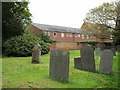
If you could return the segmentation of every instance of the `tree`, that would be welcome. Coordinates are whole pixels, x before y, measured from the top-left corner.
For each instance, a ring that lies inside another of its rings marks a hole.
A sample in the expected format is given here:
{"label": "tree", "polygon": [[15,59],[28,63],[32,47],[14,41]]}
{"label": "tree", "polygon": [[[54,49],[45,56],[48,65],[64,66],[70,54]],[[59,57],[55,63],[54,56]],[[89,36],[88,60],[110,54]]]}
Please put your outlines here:
{"label": "tree", "polygon": [[86,22],[96,24],[92,26],[94,27],[89,28],[90,32],[91,30],[91,34],[92,34],[98,38],[102,41],[105,39],[110,38],[112,34],[114,27],[115,29],[115,24],[117,17],[117,7],[118,1],[114,2],[108,3],[104,3],[98,7],[95,8],[90,10],[88,14],[87,12],[86,18],[83,20]]}
{"label": "tree", "polygon": [[114,36],[114,42],[117,46],[119,44],[120,46],[120,0],[117,6],[117,17],[115,30],[113,34]]}
{"label": "tree", "polygon": [[32,23],[30,22],[32,22],[30,16],[31,18],[31,13],[29,11],[28,6],[28,2],[3,2],[2,5],[2,12],[3,10],[2,15],[2,31],[3,29],[2,33],[2,37],[3,41],[4,41],[11,38],[15,36],[22,35],[25,31],[28,25]]}

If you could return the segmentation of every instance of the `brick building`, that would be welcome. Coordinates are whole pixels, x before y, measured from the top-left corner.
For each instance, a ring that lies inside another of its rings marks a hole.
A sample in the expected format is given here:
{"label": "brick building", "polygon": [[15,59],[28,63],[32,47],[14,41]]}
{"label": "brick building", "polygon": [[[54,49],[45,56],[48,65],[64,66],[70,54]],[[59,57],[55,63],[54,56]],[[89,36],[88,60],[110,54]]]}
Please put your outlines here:
{"label": "brick building", "polygon": [[79,49],[83,46],[81,45],[77,45],[77,43],[75,42],[82,41],[96,41],[97,39],[96,37],[85,34],[87,35],[85,35],[81,33],[82,30],[78,28],[64,27],[63,26],[49,25],[34,23],[33,24],[32,23],[28,29],[29,32],[37,36],[39,35],[41,31],[43,31],[50,36],[51,39],[54,40],[58,41],[58,43],[55,43],[51,44],[50,48],[53,49],[57,48],[58,49]]}
{"label": "brick building", "polygon": [[76,28],[64,27],[61,26],[47,25],[34,23],[29,27],[29,32],[30,32],[36,35],[40,35],[39,34],[41,30],[45,32],[45,33],[49,35],[52,40],[55,40],[59,42],[70,42],[85,41],[94,41],[97,39],[95,37],[87,35],[85,35],[81,33],[81,29]]}

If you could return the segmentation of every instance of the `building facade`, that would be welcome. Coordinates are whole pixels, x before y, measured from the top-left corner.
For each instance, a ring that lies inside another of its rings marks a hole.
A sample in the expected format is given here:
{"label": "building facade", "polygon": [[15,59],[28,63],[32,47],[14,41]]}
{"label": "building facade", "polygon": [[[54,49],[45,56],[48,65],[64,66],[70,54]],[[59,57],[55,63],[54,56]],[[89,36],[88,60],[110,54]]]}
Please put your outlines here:
{"label": "building facade", "polygon": [[[51,25],[47,25],[43,24],[33,23],[28,29],[29,32],[37,36],[39,36],[41,31],[45,32],[46,35],[47,33],[50,38],[51,39],[57,41],[57,43],[54,43],[50,44],[50,48],[51,50],[56,49],[71,50],[79,49],[84,45],[79,44],[78,46],[76,42],[83,41],[96,41],[100,40],[96,38],[96,37],[88,35],[89,34],[84,34],[82,33],[82,29],[84,29],[83,27],[85,26],[86,28],[86,24],[83,24],[82,28],[81,29],[68,27],[59,26]],[[108,41],[110,40],[105,40]]]}
{"label": "building facade", "polygon": [[66,27],[58,26],[50,25],[38,24],[34,23],[29,27],[28,31],[29,29],[29,32],[33,34],[38,36],[42,30],[43,31],[46,32],[44,33],[49,35],[52,40],[55,40],[59,42],[71,42],[86,41],[96,41],[96,38],[94,36],[86,35],[85,35],[81,33],[81,29],[75,28]]}

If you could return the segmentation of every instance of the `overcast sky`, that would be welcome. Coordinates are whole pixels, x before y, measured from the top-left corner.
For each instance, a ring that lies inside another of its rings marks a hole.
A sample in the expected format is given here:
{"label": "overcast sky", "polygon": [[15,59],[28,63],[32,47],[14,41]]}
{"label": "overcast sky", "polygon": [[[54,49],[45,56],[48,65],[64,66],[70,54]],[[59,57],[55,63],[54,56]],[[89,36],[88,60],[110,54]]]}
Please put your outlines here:
{"label": "overcast sky", "polygon": [[69,27],[80,28],[83,23],[83,20],[90,9],[94,8],[100,5],[105,2],[109,2],[114,1],[116,0],[29,0],[30,4],[29,5],[30,12],[31,12],[33,16],[32,19],[33,23],[37,23],[44,24],[53,25],[64,26]]}

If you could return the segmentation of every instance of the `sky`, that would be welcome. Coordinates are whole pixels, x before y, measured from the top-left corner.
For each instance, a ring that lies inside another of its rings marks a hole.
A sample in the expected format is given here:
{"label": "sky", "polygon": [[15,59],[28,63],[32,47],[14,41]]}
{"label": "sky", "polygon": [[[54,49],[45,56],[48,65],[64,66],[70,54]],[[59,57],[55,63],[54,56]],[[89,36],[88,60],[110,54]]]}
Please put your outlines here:
{"label": "sky", "polygon": [[29,0],[30,4],[29,5],[29,9],[32,15],[32,19],[33,23],[38,23],[43,24],[54,25],[63,26],[67,27],[80,28],[84,22],[83,21],[84,17],[85,18],[87,12],[88,14],[89,10],[99,6],[100,5],[105,2],[111,2],[116,0]]}

